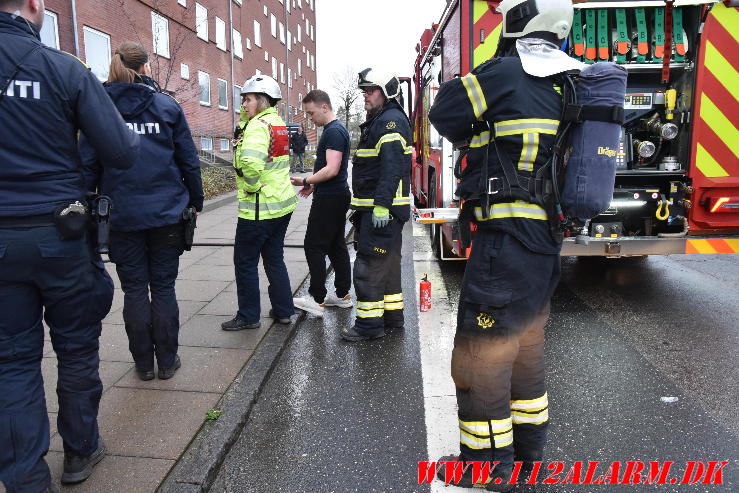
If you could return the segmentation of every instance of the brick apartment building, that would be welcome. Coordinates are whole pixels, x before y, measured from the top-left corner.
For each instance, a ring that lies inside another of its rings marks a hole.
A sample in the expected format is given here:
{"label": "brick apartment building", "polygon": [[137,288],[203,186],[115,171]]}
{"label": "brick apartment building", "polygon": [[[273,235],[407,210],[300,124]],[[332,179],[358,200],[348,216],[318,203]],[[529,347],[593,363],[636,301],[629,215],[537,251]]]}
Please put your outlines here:
{"label": "brick apartment building", "polygon": [[256,73],[270,75],[280,82],[283,98],[277,109],[287,122],[303,122],[309,139],[315,145],[315,128],[300,109],[302,97],[316,85],[316,29],[315,0],[46,0],[47,12],[42,33],[44,43],[76,55],[88,64],[101,80],[106,80],[112,53],[122,41],[137,41],[149,50],[152,76],[180,102],[187,116],[196,145],[206,159],[218,156],[231,161],[231,151],[229,142],[239,118],[240,88],[244,81]]}

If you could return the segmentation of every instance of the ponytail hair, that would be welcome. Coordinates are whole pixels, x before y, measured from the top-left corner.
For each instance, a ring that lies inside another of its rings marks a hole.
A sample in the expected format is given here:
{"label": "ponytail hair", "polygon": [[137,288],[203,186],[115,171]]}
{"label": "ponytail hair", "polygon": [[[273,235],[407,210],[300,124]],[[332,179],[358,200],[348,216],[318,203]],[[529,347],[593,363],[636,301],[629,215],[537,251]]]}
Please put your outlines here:
{"label": "ponytail hair", "polygon": [[111,63],[109,73],[108,82],[123,82],[132,83],[140,80],[138,71],[148,62],[148,53],[142,45],[131,42],[124,42],[119,45],[114,54]]}

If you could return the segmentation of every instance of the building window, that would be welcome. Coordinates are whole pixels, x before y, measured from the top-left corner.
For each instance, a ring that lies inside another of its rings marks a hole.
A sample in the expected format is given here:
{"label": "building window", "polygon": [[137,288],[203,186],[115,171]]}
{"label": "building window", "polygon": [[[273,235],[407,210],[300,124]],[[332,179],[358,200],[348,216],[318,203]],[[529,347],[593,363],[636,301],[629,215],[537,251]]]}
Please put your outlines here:
{"label": "building window", "polygon": [[314,71],[316,70],[315,61],[315,56],[313,55],[311,55],[311,67]]}
{"label": "building window", "polygon": [[228,96],[227,91],[228,85],[227,81],[222,79],[218,79],[217,83],[218,89],[218,105],[220,109],[228,110]]}
{"label": "building window", "polygon": [[252,48],[251,44],[251,40],[248,38],[246,38],[245,43],[245,45],[248,50],[251,50]]}
{"label": "building window", "polygon": [[288,87],[291,88],[292,88],[292,82],[293,78],[292,77],[292,71],[289,67],[288,70]]}
{"label": "building window", "polygon": [[263,7],[263,12],[265,17],[266,17],[270,14],[268,14],[268,9],[266,5],[264,6]]}
{"label": "building window", "polygon": [[208,40],[208,9],[196,2],[196,29],[197,37],[207,42]]}
{"label": "building window", "polygon": [[309,69],[311,66],[311,57],[309,49],[307,52],[306,50],[306,65]]}
{"label": "building window", "polygon": [[230,149],[230,143],[229,139],[219,139],[220,143],[220,151],[223,152],[228,152]]}
{"label": "building window", "polygon": [[217,48],[222,49],[220,50],[226,51],[226,26],[225,22],[221,19],[215,16],[216,38],[216,42]]}
{"label": "building window", "polygon": [[153,52],[166,58],[170,57],[169,44],[168,19],[165,17],[153,11],[152,15]]}
{"label": "building window", "polygon": [[269,62],[269,55],[267,51],[265,49],[264,55],[265,61]]}
{"label": "building window", "polygon": [[286,44],[285,27],[284,25],[281,21],[279,24],[279,37],[280,41],[283,45]]}
{"label": "building window", "polygon": [[284,84],[285,82],[285,76],[284,69],[285,67],[283,63],[280,63],[279,66],[279,70],[280,82]]}
{"label": "building window", "polygon": [[292,34],[289,30],[287,33],[287,44],[288,50],[292,51],[292,43],[293,41]]}
{"label": "building window", "polygon": [[178,0],[178,4],[182,6],[186,7],[187,3],[186,0]]}
{"label": "building window", "polygon": [[111,58],[110,35],[85,26],[83,28],[86,59],[86,63],[91,69],[93,73],[101,80],[105,81],[108,77]]}
{"label": "building window", "polygon": [[181,66],[181,78],[187,80],[189,80],[189,66],[186,64],[182,63]]}
{"label": "building window", "polygon": [[311,32],[310,36],[311,40],[314,40],[314,29],[315,25],[311,25],[310,30]]}
{"label": "building window", "polygon": [[200,104],[206,106],[210,106],[210,78],[209,74],[205,72],[199,71],[198,76],[200,92]]}
{"label": "building window", "polygon": [[300,24],[298,24],[297,27],[297,40],[298,42],[302,42],[302,28]]}
{"label": "building window", "polygon": [[277,22],[276,18],[274,14],[270,14],[270,25],[271,35],[275,38],[277,38]]}
{"label": "building window", "polygon": [[242,5],[242,0],[234,0],[234,2],[238,4],[238,5]]}
{"label": "building window", "polygon": [[278,66],[277,61],[275,57],[272,57],[272,78],[276,80],[277,80],[278,76]]}
{"label": "building window", "polygon": [[58,29],[57,14],[48,10],[46,10],[44,14],[44,19],[43,26],[40,33],[40,37],[43,44],[52,48],[59,49],[59,42]]}
{"label": "building window", "polygon": [[259,47],[263,46],[262,45],[261,36],[261,26],[259,22],[255,20],[253,21],[254,33],[254,44]]}
{"label": "building window", "polygon": [[302,76],[302,59],[298,58],[298,75],[301,76]]}
{"label": "building window", "polygon": [[235,113],[239,113],[240,111],[241,91],[241,87],[237,85],[234,85],[233,91],[234,90],[233,98],[234,104],[233,103]]}
{"label": "building window", "polygon": [[202,137],[200,138],[201,150],[204,151],[211,151],[213,150],[212,146],[213,142],[212,143],[212,138],[208,137]]}
{"label": "building window", "polygon": [[[232,31],[232,50],[235,56],[243,60],[243,54],[242,39],[241,34],[238,30],[234,29]],[[248,44],[248,38],[247,41],[247,47],[249,47]]]}

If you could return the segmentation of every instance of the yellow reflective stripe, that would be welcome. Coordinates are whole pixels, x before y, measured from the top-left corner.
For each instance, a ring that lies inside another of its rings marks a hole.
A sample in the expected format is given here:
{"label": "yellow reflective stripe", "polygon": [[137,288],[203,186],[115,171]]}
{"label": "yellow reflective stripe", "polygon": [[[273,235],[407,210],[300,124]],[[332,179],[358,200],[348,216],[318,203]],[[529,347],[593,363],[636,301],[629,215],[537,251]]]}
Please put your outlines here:
{"label": "yellow reflective stripe", "polygon": [[722,2],[717,3],[710,12],[716,19],[731,35],[738,44],[739,42],[739,12],[734,8],[728,7]]}
{"label": "yellow reflective stripe", "polygon": [[254,176],[256,177],[245,177],[243,178],[246,183],[250,185],[254,185],[259,182],[259,176]]}
{"label": "yellow reflective stripe", "polygon": [[374,157],[379,156],[379,154],[377,150],[373,149],[357,149],[356,154],[357,157]]}
{"label": "yellow reflective stripe", "polygon": [[473,111],[476,118],[480,119],[483,114],[487,111],[487,104],[478,80],[473,73],[461,78],[461,79],[473,108]]}
{"label": "yellow reflective stripe", "polygon": [[376,318],[383,317],[385,311],[381,309],[379,310],[364,312],[365,311],[360,312],[359,309],[356,314],[357,318]]}
{"label": "yellow reflective stripe", "polygon": [[386,302],[384,307],[385,311],[397,310],[401,310],[404,309],[404,302]]}
{"label": "yellow reflective stripe", "polygon": [[548,421],[548,409],[544,409],[544,410],[538,413],[527,413],[516,411],[512,411],[512,418],[513,424],[533,424],[537,425],[542,424]]}
{"label": "yellow reflective stripe", "polygon": [[501,433],[506,432],[511,430],[512,424],[512,420],[511,417],[499,420],[490,420],[490,424],[492,429],[494,433]]}
{"label": "yellow reflective stripe", "polygon": [[397,132],[392,132],[394,133],[389,133],[382,136],[378,141],[375,147],[379,152],[379,150],[383,144],[390,142],[396,141],[400,141],[404,149],[407,144],[405,139],[401,134]]}
{"label": "yellow reflective stripe", "polygon": [[739,73],[711,42],[707,40],[705,56],[705,66],[727,90],[733,97],[739,101],[739,91],[735,88],[739,88]]}
{"label": "yellow reflective stripe", "polygon": [[360,310],[370,310],[378,308],[383,308],[384,304],[384,301],[371,302],[367,302],[357,301],[357,309]]}
{"label": "yellow reflective stripe", "polygon": [[494,124],[495,133],[496,137],[515,135],[530,133],[539,133],[556,135],[559,124],[559,120],[545,119],[518,119],[514,120],[502,121]]}
{"label": "yellow reflective stripe", "polygon": [[[351,205],[357,207],[374,207],[374,199],[364,199],[353,197],[351,201]],[[398,197],[394,198],[391,205],[393,206],[404,205],[410,205],[410,196],[405,197]]]}
{"label": "yellow reflective stripe", "polygon": [[243,158],[252,157],[263,161],[267,159],[268,153],[254,149],[244,148],[241,152],[240,156]]}
{"label": "yellow reflective stripe", "polygon": [[510,406],[512,410],[526,410],[531,411],[535,410],[537,411],[542,409],[548,405],[548,394],[546,393],[542,396],[534,399],[524,400],[510,400]]}
{"label": "yellow reflective stripe", "polygon": [[710,178],[731,176],[729,174],[701,144],[698,142],[695,162],[697,167],[704,176]]}
{"label": "yellow reflective stripe", "polygon": [[494,435],[494,440],[495,448],[502,448],[512,444],[513,442],[513,433],[511,430],[510,432],[498,435]]}
{"label": "yellow reflective stripe", "polygon": [[486,145],[490,142],[490,131],[484,131],[477,135],[473,136],[470,143],[470,147],[475,148],[482,147]]}
{"label": "yellow reflective stripe", "polygon": [[522,135],[523,142],[521,154],[518,164],[518,169],[524,171],[534,171],[534,163],[537,157],[539,142],[539,133],[527,133]]}
{"label": "yellow reflective stripe", "polygon": [[413,147],[411,146],[405,147],[404,154],[412,154],[413,150]]}
{"label": "yellow reflective stripe", "polygon": [[384,296],[384,301],[387,302],[392,302],[403,301],[403,295],[404,294],[400,293],[399,294],[395,294],[387,295]]}
{"label": "yellow reflective stripe", "polygon": [[513,203],[502,203],[491,205],[487,220],[482,217],[482,210],[479,206],[474,209],[474,213],[477,220],[480,221],[503,218],[524,218],[540,220],[547,220],[547,215],[545,210],[540,206],[523,202],[517,202]]}
{"label": "yellow reflective stripe", "polygon": [[703,120],[732,151],[737,158],[739,158],[739,148],[736,144],[739,140],[739,131],[732,123],[710,99],[704,92],[701,96],[701,101],[700,116]]}
{"label": "yellow reflective stripe", "polygon": [[482,421],[465,421],[459,420],[459,425],[460,429],[469,433],[473,433],[480,436],[489,436],[489,427],[488,422]]}
{"label": "yellow reflective stripe", "polygon": [[464,431],[460,430],[460,443],[472,449],[478,449],[491,448],[491,443],[489,438],[483,438],[477,437],[468,433]]}

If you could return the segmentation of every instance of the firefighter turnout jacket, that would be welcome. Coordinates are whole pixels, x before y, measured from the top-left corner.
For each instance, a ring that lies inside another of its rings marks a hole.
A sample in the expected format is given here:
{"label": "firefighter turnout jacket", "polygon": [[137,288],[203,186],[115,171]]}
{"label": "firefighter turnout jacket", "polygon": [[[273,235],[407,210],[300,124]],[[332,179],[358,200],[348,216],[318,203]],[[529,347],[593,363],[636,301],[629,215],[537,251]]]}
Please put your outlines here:
{"label": "firefighter turnout jacket", "polygon": [[[557,84],[555,77],[534,77],[525,72],[517,56],[495,58],[482,64],[466,76],[443,83],[429,113],[429,119],[440,134],[457,145],[462,142],[470,147],[457,194],[474,208],[474,217],[479,227],[506,231],[514,236],[531,250],[540,253],[559,253],[559,246],[551,237],[546,209],[528,200],[504,195],[501,185],[506,178],[496,150],[507,155],[520,176],[531,178],[547,163],[558,128],[562,105],[561,89]],[[488,215],[483,214],[479,200],[485,188],[480,179],[485,155],[487,153],[490,200]]]}
{"label": "firefighter turnout jacket", "polygon": [[352,162],[352,182],[353,194],[351,205],[353,209],[361,211],[371,211],[375,205],[386,207],[396,219],[406,223],[410,216],[410,200],[409,191],[412,147],[410,123],[398,102],[391,98],[379,113],[362,124],[360,141]]}
{"label": "firefighter turnout jacket", "polygon": [[239,125],[242,130],[242,137],[237,145],[234,155],[234,166],[237,172],[237,181],[240,218],[251,220],[275,219],[287,215],[295,210],[298,200],[289,176],[289,138],[287,128],[274,107],[270,107],[248,120],[243,111]]}

